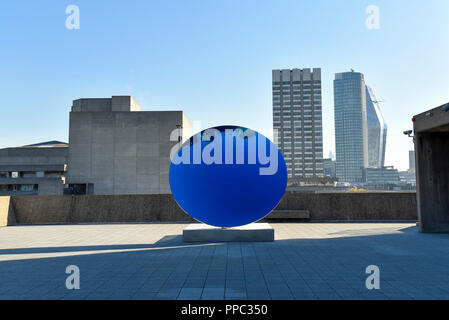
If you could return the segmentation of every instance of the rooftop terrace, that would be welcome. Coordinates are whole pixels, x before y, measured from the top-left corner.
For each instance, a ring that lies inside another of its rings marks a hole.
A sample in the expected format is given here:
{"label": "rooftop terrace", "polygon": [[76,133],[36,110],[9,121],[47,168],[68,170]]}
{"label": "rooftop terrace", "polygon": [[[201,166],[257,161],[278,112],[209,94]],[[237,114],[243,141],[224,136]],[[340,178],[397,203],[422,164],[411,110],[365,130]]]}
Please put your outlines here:
{"label": "rooftop terrace", "polygon": [[[0,228],[0,299],[367,299],[449,299],[449,234],[419,234],[415,224],[409,223],[273,223],[276,241],[269,243],[204,243],[190,244],[182,242],[181,233],[186,224],[176,223],[149,223],[145,224],[101,224],[14,226]],[[80,269],[80,290],[68,290],[65,286],[66,275],[65,270],[68,265],[77,265]],[[365,272],[367,265],[377,265],[380,269],[380,290],[368,290],[364,284],[368,276]]]}

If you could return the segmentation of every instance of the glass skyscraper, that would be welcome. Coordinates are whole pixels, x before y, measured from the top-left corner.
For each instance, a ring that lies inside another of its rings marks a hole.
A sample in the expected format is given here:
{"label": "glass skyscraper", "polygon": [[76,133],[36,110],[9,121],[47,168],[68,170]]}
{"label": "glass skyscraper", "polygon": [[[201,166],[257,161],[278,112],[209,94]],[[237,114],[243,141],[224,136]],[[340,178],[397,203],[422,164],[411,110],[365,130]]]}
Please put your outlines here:
{"label": "glass skyscraper", "polygon": [[362,73],[351,71],[352,72],[336,73],[334,81],[334,110],[335,130],[336,164],[336,175],[340,182],[364,182],[364,170],[368,165],[368,145],[367,122],[366,91],[364,77]]}
{"label": "glass skyscraper", "polygon": [[273,70],[272,75],[273,113],[274,140],[284,156],[287,166],[289,178],[314,178],[323,177],[322,111],[321,96],[321,69],[317,68],[311,69],[306,68],[304,69],[295,69]]}
{"label": "glass skyscraper", "polygon": [[366,98],[367,120],[368,144],[368,167],[375,168],[380,168],[384,167],[385,159],[385,155],[387,131],[387,126],[382,115],[378,102],[371,88],[366,85]]}

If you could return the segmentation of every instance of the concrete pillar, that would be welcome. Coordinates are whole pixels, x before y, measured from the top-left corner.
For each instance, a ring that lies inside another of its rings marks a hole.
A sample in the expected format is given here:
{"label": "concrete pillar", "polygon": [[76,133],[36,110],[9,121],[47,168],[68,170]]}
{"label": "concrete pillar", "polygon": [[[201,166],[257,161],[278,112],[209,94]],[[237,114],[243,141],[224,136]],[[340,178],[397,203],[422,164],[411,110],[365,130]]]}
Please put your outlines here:
{"label": "concrete pillar", "polygon": [[449,132],[422,132],[415,135],[415,159],[417,186],[417,198],[419,227],[421,232],[449,232]]}

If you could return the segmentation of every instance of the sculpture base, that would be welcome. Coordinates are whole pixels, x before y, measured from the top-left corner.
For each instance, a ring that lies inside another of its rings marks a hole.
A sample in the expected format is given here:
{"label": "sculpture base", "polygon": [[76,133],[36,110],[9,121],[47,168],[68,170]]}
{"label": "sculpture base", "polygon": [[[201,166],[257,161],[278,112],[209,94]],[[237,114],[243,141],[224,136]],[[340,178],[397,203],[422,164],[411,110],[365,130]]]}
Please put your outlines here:
{"label": "sculpture base", "polygon": [[220,228],[200,223],[195,224],[191,224],[183,230],[183,242],[261,242],[274,241],[274,229],[267,223],[254,223],[244,226],[229,228]]}

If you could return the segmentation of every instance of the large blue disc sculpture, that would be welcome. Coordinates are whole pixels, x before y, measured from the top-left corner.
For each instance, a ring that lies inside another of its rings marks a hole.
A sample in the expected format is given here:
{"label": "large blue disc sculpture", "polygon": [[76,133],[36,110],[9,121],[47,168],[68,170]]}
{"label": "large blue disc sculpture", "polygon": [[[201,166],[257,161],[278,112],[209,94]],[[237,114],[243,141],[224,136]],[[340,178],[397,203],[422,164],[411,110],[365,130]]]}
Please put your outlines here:
{"label": "large blue disc sculpture", "polygon": [[284,159],[278,148],[268,139],[259,133],[243,127],[229,126],[221,126],[202,131],[183,143],[179,150],[173,154],[169,174],[169,179],[171,190],[179,206],[187,213],[198,221],[217,227],[232,227],[244,225],[260,220],[273,210],[279,202],[284,194],[287,182],[287,171]]}

